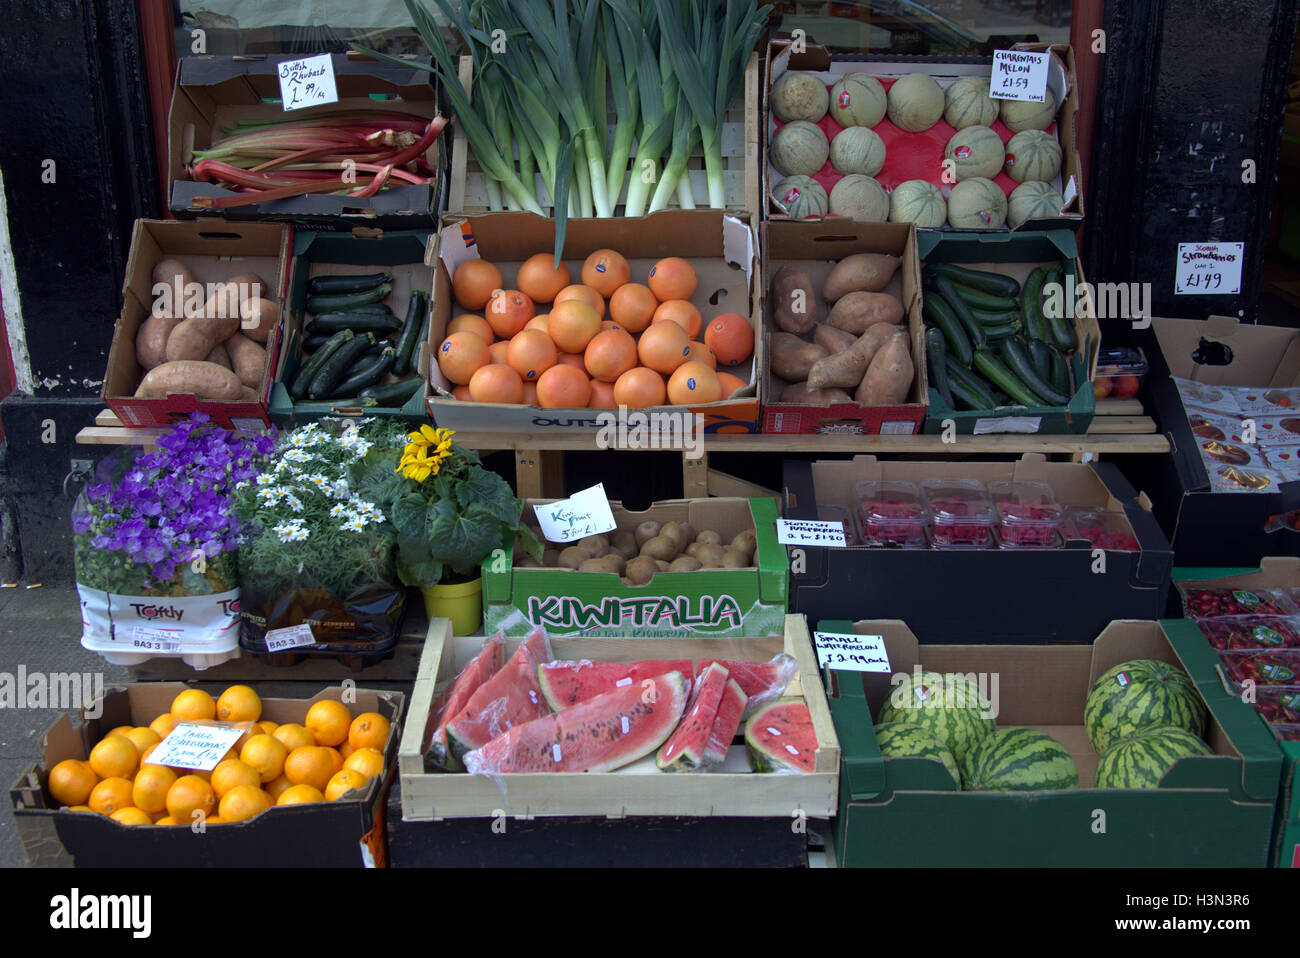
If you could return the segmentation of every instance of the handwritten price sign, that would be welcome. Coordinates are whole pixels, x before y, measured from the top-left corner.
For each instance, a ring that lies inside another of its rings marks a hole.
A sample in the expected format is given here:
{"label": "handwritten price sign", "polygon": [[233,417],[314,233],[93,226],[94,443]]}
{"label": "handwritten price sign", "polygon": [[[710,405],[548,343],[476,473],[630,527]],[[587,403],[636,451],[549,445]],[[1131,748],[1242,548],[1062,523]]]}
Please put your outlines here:
{"label": "handwritten price sign", "polygon": [[534,509],[544,536],[548,541],[561,543],[574,542],[586,537],[610,531],[617,527],[602,484],[598,484],[565,500],[545,505],[535,505]]}
{"label": "handwritten price sign", "polygon": [[1175,295],[1227,295],[1239,293],[1244,252],[1244,243],[1178,243]]}
{"label": "handwritten price sign", "polygon": [[845,547],[846,543],[844,526],[842,522],[779,519],[776,524],[776,529],[778,542],[783,545]]}
{"label": "handwritten price sign", "polygon": [[813,637],[820,666],[834,670],[868,672],[889,674],[891,669],[882,636],[814,632]]}
{"label": "handwritten price sign", "polygon": [[288,111],[337,102],[338,98],[331,54],[323,54],[310,58],[280,62],[278,72],[283,110]]}
{"label": "handwritten price sign", "polygon": [[990,98],[1036,102],[1045,103],[1050,63],[1050,52],[1037,53],[1025,51],[995,50],[990,83]]}
{"label": "handwritten price sign", "polygon": [[157,746],[150,754],[145,763],[209,771],[217,765],[234,744],[244,733],[244,729],[218,725],[202,725],[178,724]]}

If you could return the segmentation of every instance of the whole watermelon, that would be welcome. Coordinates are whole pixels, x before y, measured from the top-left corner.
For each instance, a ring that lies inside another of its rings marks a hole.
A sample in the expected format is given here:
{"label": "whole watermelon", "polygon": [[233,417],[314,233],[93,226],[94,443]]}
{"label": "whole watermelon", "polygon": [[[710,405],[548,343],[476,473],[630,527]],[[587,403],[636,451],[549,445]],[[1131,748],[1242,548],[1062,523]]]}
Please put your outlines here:
{"label": "whole watermelon", "polygon": [[1084,724],[1094,748],[1100,754],[1116,742],[1153,728],[1172,726],[1183,729],[1198,737],[1203,736],[1206,720],[1206,707],[1192,680],[1179,668],[1157,660],[1131,660],[1113,667],[1100,677],[1089,692],[1085,705]]}
{"label": "whole watermelon", "polygon": [[1055,739],[1045,733],[1027,728],[1014,727],[996,730],[972,748],[962,764],[963,788],[973,791],[1021,791],[1076,789],[1079,783],[1077,767],[1069,752]]}
{"label": "whole watermelon", "polygon": [[894,689],[879,711],[877,726],[892,722],[902,722],[921,726],[932,731],[949,750],[959,765],[969,749],[994,730],[996,726],[988,699],[971,680],[960,674],[927,672],[907,674]]}
{"label": "whole watermelon", "polygon": [[890,722],[874,727],[881,754],[886,758],[917,758],[932,759],[941,762],[952,777],[957,788],[961,789],[961,780],[958,766],[951,752],[933,731],[918,725],[900,722]]}
{"label": "whole watermelon", "polygon": [[1161,726],[1114,743],[1100,755],[1096,776],[1096,788],[1157,788],[1160,780],[1178,759],[1189,756],[1198,756],[1214,754],[1200,738],[1181,728]]}

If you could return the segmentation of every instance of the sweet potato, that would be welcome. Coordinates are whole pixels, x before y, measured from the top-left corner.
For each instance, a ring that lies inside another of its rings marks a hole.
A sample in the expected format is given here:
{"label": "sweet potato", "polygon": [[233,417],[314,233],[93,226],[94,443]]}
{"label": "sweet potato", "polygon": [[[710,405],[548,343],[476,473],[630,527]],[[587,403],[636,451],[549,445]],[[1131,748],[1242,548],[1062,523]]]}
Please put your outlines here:
{"label": "sweet potato", "polygon": [[856,342],[858,337],[851,333],[828,325],[823,322],[816,325],[813,339],[816,344],[823,347],[833,354],[849,348]]}
{"label": "sweet potato", "polygon": [[233,371],[233,367],[228,353],[223,343],[217,343],[205,358],[204,361],[214,363],[222,366]]}
{"label": "sweet potato", "polygon": [[217,285],[203,307],[202,315],[207,318],[234,318],[237,326],[240,315],[240,294],[239,287],[228,283],[222,283]]}
{"label": "sweet potato", "polygon": [[816,406],[828,406],[834,403],[848,403],[853,402],[852,396],[845,391],[837,388],[832,388],[813,390],[808,389],[806,381],[787,386],[783,391],[780,398],[780,402]]}
{"label": "sweet potato", "polygon": [[215,364],[201,361],[179,361],[165,363],[147,373],[136,390],[135,396],[142,398],[160,398],[174,394],[191,394],[201,399],[218,400],[233,400],[238,398],[243,387],[234,373]]}
{"label": "sweet potato", "polygon": [[814,364],[830,355],[824,347],[804,342],[797,337],[785,332],[774,332],[770,340],[771,368],[776,375],[788,382],[797,382],[806,379]]}
{"label": "sweet potato", "polygon": [[280,310],[276,304],[264,298],[242,300],[239,305],[240,329],[244,336],[259,343],[266,343],[280,318]]}
{"label": "sweet potato", "polygon": [[166,342],[166,362],[205,359],[215,346],[222,343],[238,330],[239,322],[237,313],[225,318],[200,316],[184,320],[169,335]]}
{"label": "sweet potato", "polygon": [[860,384],[874,358],[881,349],[896,336],[906,339],[905,334],[897,327],[887,324],[878,324],[869,329],[848,349],[815,364],[810,371],[807,379],[808,389],[824,389],[829,387],[852,388]]}
{"label": "sweet potato", "polygon": [[874,357],[855,395],[855,400],[864,405],[894,405],[906,401],[915,371],[907,335],[900,334],[891,339]]}
{"label": "sweet potato", "polygon": [[136,358],[139,365],[146,370],[153,369],[166,361],[165,346],[169,335],[183,320],[171,316],[151,315],[138,328],[135,344]]}
{"label": "sweet potato", "polygon": [[245,387],[258,388],[262,381],[266,363],[266,350],[260,345],[241,333],[236,331],[225,343],[225,348],[230,357],[233,369]]}
{"label": "sweet potato", "polygon": [[818,315],[818,303],[815,290],[808,274],[787,265],[780,268],[772,279],[770,293],[774,322],[778,329],[796,335],[804,335],[816,323]]}
{"label": "sweet potato", "polygon": [[827,325],[859,336],[873,325],[880,323],[899,324],[905,315],[902,304],[896,297],[884,293],[853,291],[839,299],[832,308],[826,320]]}
{"label": "sweet potato", "polygon": [[157,284],[161,283],[174,288],[178,277],[182,290],[189,284],[195,282],[193,274],[186,265],[175,259],[168,258],[160,261],[154,266],[151,275],[152,283]]}
{"label": "sweet potato", "polygon": [[238,288],[238,298],[241,300],[253,298],[271,298],[276,292],[269,287],[257,274],[245,273],[232,277],[227,283]]}
{"label": "sweet potato", "polygon": [[246,386],[241,386],[240,393],[238,397],[238,401],[245,402],[256,402],[260,400],[260,395],[257,389]]}
{"label": "sweet potato", "polygon": [[832,269],[823,286],[823,294],[826,300],[834,302],[848,293],[856,291],[878,292],[887,286],[901,262],[901,258],[893,255],[864,253],[849,256],[842,260]]}

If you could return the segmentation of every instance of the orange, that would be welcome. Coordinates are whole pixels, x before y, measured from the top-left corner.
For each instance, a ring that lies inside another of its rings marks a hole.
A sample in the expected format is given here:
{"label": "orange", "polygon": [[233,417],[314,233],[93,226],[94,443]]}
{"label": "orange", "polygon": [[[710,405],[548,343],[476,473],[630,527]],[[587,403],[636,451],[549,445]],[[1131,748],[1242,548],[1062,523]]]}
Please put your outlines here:
{"label": "orange", "polygon": [[475,371],[492,361],[488,345],[482,338],[471,332],[463,331],[449,335],[439,347],[437,355],[439,367],[445,377],[452,383],[462,385],[467,384]]}
{"label": "orange", "polygon": [[484,315],[497,337],[504,340],[508,340],[521,330],[536,313],[535,306],[531,298],[518,290],[495,290],[485,309]]}
{"label": "orange", "polygon": [[754,344],[754,330],[747,318],[737,313],[724,313],[709,321],[705,334],[705,342],[713,352],[719,362],[727,366],[739,365],[752,355]]}
{"label": "orange", "polygon": [[133,806],[132,784],[128,779],[121,777],[112,777],[104,779],[94,786],[89,796],[87,803],[92,810],[104,815],[109,815],[121,808]]}
{"label": "orange", "polygon": [[177,778],[176,773],[168,768],[156,765],[142,767],[134,780],[132,792],[133,805],[149,813],[160,813],[166,808],[166,795]]}
{"label": "orange", "polygon": [[[337,750],[342,759],[345,760],[351,755],[354,750],[350,743],[346,741],[340,745]],[[525,384],[526,389],[530,386],[532,386],[534,398],[535,398],[535,384]]]}
{"label": "orange", "polygon": [[180,824],[169,815],[168,816],[164,816],[156,820],[153,824],[159,826],[174,826]]}
{"label": "orange", "polygon": [[135,807],[125,807],[112,812],[109,817],[121,824],[129,826],[148,825],[154,824],[149,814]]}
{"label": "orange", "polygon": [[716,357],[710,348],[704,343],[697,341],[692,341],[689,345],[689,350],[687,361],[698,361],[708,366],[716,371],[717,361]]}
{"label": "orange", "polygon": [[293,785],[285,776],[282,775],[264,786],[264,790],[275,800]]}
{"label": "orange", "polygon": [[310,785],[302,784],[289,787],[282,792],[275,802],[276,806],[284,806],[319,802],[323,802],[325,798],[322,792]]}
{"label": "orange", "polygon": [[205,825],[215,825],[224,823],[223,819],[217,815],[213,815],[205,818]]}
{"label": "orange", "polygon": [[706,364],[696,361],[691,361],[683,364],[672,374],[667,387],[669,401],[676,405],[693,405],[717,401],[721,395],[721,387],[714,370]]}
{"label": "orange", "polygon": [[213,720],[216,715],[216,701],[206,692],[195,689],[188,689],[177,696],[173,701],[170,712],[179,721],[204,720]]}
{"label": "orange", "polygon": [[145,748],[140,754],[140,768],[143,769],[143,768],[149,760],[150,754],[162,743],[156,743]]}
{"label": "orange", "polygon": [[452,393],[457,400],[467,402],[471,401],[471,399],[467,385],[458,385],[453,388]]}
{"label": "orange", "polygon": [[221,820],[225,822],[234,822],[245,821],[272,807],[274,800],[259,787],[250,785],[237,785],[220,798],[218,813]]}
{"label": "orange", "polygon": [[235,685],[226,689],[217,700],[217,718],[224,722],[255,722],[261,717],[262,704],[257,692],[247,685]]}
{"label": "orange", "polygon": [[560,363],[543,373],[537,382],[538,404],[543,408],[585,408],[590,400],[591,386],[586,373],[568,364]]}
{"label": "orange", "polygon": [[99,781],[99,777],[87,762],[69,759],[60,762],[50,770],[47,783],[51,796],[62,806],[85,805],[94,787]]}
{"label": "orange", "polygon": [[151,746],[158,744],[162,737],[148,727],[136,727],[122,734],[136,746],[138,752],[142,754]]}
{"label": "orange", "polygon": [[558,356],[558,364],[565,364],[570,365],[580,370],[585,374],[585,361],[582,353],[569,353],[561,352]]}
{"label": "orange", "polygon": [[601,294],[589,286],[578,284],[566,287],[557,294],[552,305],[552,310],[561,303],[575,299],[584,302],[594,310],[600,319],[604,318],[606,307],[605,301]]}
{"label": "orange", "polygon": [[617,407],[614,397],[614,384],[594,379],[589,383],[591,388],[587,408],[596,409],[613,409]]}
{"label": "orange", "polygon": [[681,325],[691,340],[698,339],[702,329],[703,323],[699,310],[689,301],[682,299],[675,299],[662,302],[656,311],[652,319],[652,323],[671,321]]}
{"label": "orange", "polygon": [[281,775],[288,750],[280,741],[269,735],[261,734],[251,738],[239,754],[239,760],[255,769],[264,785]]}
{"label": "orange", "polygon": [[331,750],[322,746],[312,746],[296,749],[288,754],[284,764],[284,777],[293,785],[308,784],[320,790],[325,788],[335,771]]}
{"label": "orange", "polygon": [[616,405],[622,405],[632,409],[643,409],[664,404],[666,397],[665,383],[661,375],[651,369],[641,366],[630,370],[621,376],[614,385],[613,397]]}
{"label": "orange", "polygon": [[723,371],[718,371],[717,374],[721,389],[721,399],[728,399],[739,389],[747,385],[746,381],[730,373]]}
{"label": "orange", "polygon": [[637,344],[631,335],[620,329],[611,329],[599,333],[590,340],[584,352],[584,361],[587,371],[591,377],[609,383],[614,383],[623,373],[637,366]]}
{"label": "orange", "polygon": [[608,298],[619,288],[629,282],[631,274],[628,262],[621,254],[609,249],[600,249],[589,255],[584,262],[581,273],[582,283],[594,289],[602,296]]}
{"label": "orange", "polygon": [[195,820],[194,811],[201,811],[206,819],[210,820],[216,809],[216,795],[209,783],[196,775],[190,774],[179,778],[173,783],[166,796],[166,808],[169,816],[180,824],[192,824]]}
{"label": "orange", "polygon": [[277,727],[271,734],[285,746],[287,750],[291,751],[297,748],[316,745],[317,743],[314,735],[300,724],[294,723],[286,723]]}
{"label": "orange", "polygon": [[523,402],[523,380],[517,372],[508,365],[493,362],[477,370],[471,378],[469,385],[471,399],[476,402],[504,404],[517,404]]}
{"label": "orange", "polygon": [[[327,747],[333,765],[332,772],[336,773],[344,768],[345,762],[345,758],[339,748],[331,747]],[[347,747],[347,741],[342,744]]]}
{"label": "orange", "polygon": [[549,335],[548,326],[549,314],[541,314],[531,318],[525,326],[525,330],[538,330]]}
{"label": "orange", "polygon": [[507,364],[508,350],[510,341],[502,340],[489,344],[489,353],[492,364]]}
{"label": "orange", "polygon": [[375,712],[365,712],[355,717],[350,724],[348,733],[347,742],[353,749],[372,748],[382,750],[387,742],[391,728],[391,722],[384,716]]}
{"label": "orange", "polygon": [[548,319],[548,334],[559,350],[563,352],[582,353],[590,341],[600,330],[601,317],[589,304],[573,299],[562,302],[557,302],[553,307]]}
{"label": "orange", "polygon": [[539,253],[530,257],[522,263],[518,271],[517,284],[520,290],[536,302],[550,303],[557,293],[571,282],[568,268],[562,262],[557,269],[554,264],[554,255],[550,253]]}
{"label": "orange", "polygon": [[104,737],[106,738],[112,735],[122,735],[131,730],[135,726],[127,725],[119,726],[109,731]]}
{"label": "orange", "polygon": [[675,322],[654,323],[643,332],[638,343],[638,354],[641,364],[663,375],[671,374],[677,367],[686,362],[690,351],[690,340],[685,330]]}
{"label": "orange", "polygon": [[267,734],[273,734],[278,727],[277,723],[267,720],[263,720],[255,723],[256,727]]}
{"label": "orange", "polygon": [[81,804],[68,807],[68,811],[79,812],[95,812],[89,805]]}
{"label": "orange", "polygon": [[506,363],[526,382],[534,382],[545,370],[558,363],[558,352],[547,332],[526,328],[512,338],[508,345]]}
{"label": "orange", "polygon": [[452,280],[453,294],[457,302],[462,308],[472,311],[479,311],[486,305],[493,291],[501,287],[503,282],[501,273],[493,264],[481,259],[472,259],[464,262],[457,268]]}
{"label": "orange", "polygon": [[102,778],[118,777],[129,778],[136,772],[139,762],[139,751],[131,740],[123,735],[110,735],[102,740],[93,747],[89,756],[89,763],[94,772]]}
{"label": "orange", "polygon": [[670,257],[659,260],[650,270],[647,284],[656,297],[661,301],[677,299],[689,299],[696,291],[698,280],[694,268],[686,260],[679,257]]}
{"label": "orange", "polygon": [[635,334],[644,330],[650,323],[660,304],[648,287],[637,283],[626,283],[618,288],[611,296],[609,302],[609,313],[612,319],[620,324],[629,332]]}
{"label": "orange", "polygon": [[148,727],[160,737],[160,740],[165,738],[175,726],[178,722],[177,718],[169,713],[163,713],[155,718]]}
{"label": "orange", "polygon": [[221,799],[227,792],[240,785],[248,785],[261,789],[262,781],[258,771],[240,759],[226,759],[218,764],[212,771],[209,781],[217,798]]}
{"label": "orange", "polygon": [[243,732],[233,745],[232,749],[237,755],[249,739],[256,735],[263,734],[267,734],[259,727],[257,723],[248,723],[248,727]]}
{"label": "orange", "polygon": [[334,775],[329,781],[324,791],[325,800],[333,801],[343,797],[348,791],[364,789],[369,779],[357,771],[345,768]]}
{"label": "orange", "polygon": [[331,699],[324,699],[314,703],[308,710],[304,724],[307,729],[312,732],[318,744],[328,746],[337,746],[347,739],[353,716],[344,704]]}
{"label": "orange", "polygon": [[349,769],[358,772],[367,777],[374,777],[382,774],[384,766],[383,754],[377,749],[367,747],[358,749],[345,760],[344,769]]}
{"label": "orange", "polygon": [[626,331],[621,325],[611,320],[606,319],[601,321],[599,332],[604,332],[610,330]]}
{"label": "orange", "polygon": [[447,337],[456,332],[471,332],[478,336],[486,343],[490,344],[495,338],[491,327],[482,316],[467,313],[454,318],[448,324],[446,330]]}

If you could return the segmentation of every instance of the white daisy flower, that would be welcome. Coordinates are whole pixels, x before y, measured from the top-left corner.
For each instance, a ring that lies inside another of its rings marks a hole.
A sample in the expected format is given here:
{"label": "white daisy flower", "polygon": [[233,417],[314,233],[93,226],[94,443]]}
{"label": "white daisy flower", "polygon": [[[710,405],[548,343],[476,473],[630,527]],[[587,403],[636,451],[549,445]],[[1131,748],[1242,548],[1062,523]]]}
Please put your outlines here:
{"label": "white daisy flower", "polygon": [[302,501],[297,497],[291,493],[286,491],[284,494],[284,498],[290,507],[295,512],[302,512],[304,507]]}
{"label": "white daisy flower", "polygon": [[275,477],[270,474],[264,473],[256,476],[256,483],[260,486],[268,485],[275,481]]}

